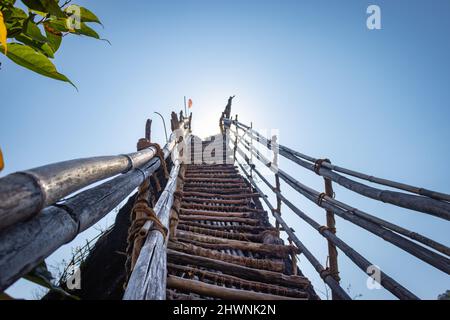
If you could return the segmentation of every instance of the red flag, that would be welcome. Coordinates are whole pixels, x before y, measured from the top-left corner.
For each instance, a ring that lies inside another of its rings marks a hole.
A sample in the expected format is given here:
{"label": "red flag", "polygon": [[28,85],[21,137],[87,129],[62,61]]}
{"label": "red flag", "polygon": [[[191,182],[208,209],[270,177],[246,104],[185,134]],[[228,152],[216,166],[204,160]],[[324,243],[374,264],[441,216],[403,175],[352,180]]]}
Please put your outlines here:
{"label": "red flag", "polygon": [[188,102],[188,107],[189,109],[192,108],[193,103],[192,99],[189,99]]}

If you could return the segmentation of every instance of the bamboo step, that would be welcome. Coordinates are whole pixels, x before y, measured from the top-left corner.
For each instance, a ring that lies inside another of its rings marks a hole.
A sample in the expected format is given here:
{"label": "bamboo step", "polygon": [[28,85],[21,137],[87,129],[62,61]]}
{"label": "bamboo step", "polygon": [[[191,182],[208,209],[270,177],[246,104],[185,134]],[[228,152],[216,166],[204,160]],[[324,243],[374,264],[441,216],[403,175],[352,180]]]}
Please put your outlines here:
{"label": "bamboo step", "polygon": [[279,231],[268,223],[268,215],[259,202],[259,194],[255,193],[234,165],[187,165],[182,191],[177,211],[177,225],[168,243],[168,261],[167,298],[177,300],[212,299],[253,299],[257,300],[274,299],[310,299],[315,294],[308,279],[302,276],[292,275],[293,265],[291,257],[301,252],[294,246],[286,245],[279,237]]}

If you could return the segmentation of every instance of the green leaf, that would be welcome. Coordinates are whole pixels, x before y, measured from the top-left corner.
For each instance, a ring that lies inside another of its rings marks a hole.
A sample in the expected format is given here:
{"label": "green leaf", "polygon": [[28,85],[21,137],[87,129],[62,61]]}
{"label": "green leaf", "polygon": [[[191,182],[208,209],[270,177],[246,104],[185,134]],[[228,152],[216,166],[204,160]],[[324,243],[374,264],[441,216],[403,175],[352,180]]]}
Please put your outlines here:
{"label": "green leaf", "polygon": [[78,5],[73,4],[73,5],[68,6],[65,10],[65,12],[71,14],[75,14],[76,12],[73,7],[77,7],[79,10],[79,21],[84,22],[92,22],[100,24],[102,24],[99,19],[93,12],[86,8]]}
{"label": "green leaf", "polygon": [[23,29],[24,34],[25,34],[35,41],[41,42],[44,43],[48,42],[47,38],[42,35],[41,31],[37,25],[31,20],[27,19],[24,24]]}
{"label": "green leaf", "polygon": [[62,40],[62,35],[55,33],[57,32],[51,32],[46,26],[45,30],[49,46],[51,47],[54,53],[56,53],[58,50],[61,44]]}
{"label": "green leaf", "polygon": [[80,35],[83,35],[97,39],[100,39],[100,37],[98,33],[93,29],[91,28],[86,24],[82,22],[81,22],[80,26],[82,27],[79,29],[75,29],[74,28],[73,33]]}
{"label": "green leaf", "polygon": [[22,33],[16,36],[15,37],[16,40],[35,49],[40,51],[50,58],[54,58],[54,51],[52,47],[51,48],[50,43],[45,43],[39,42],[34,40],[28,36]]}
{"label": "green leaf", "polygon": [[52,19],[46,22],[45,25],[48,27],[46,28],[50,27],[53,31],[60,32],[69,32],[69,30],[67,26],[68,25],[67,20],[66,18],[62,19],[63,18],[59,18],[57,19]]}
{"label": "green leaf", "polygon": [[48,13],[51,15],[62,18],[65,17],[65,13],[63,12],[59,6],[57,1],[55,0],[22,0],[23,3],[30,9],[42,12]]}
{"label": "green leaf", "polygon": [[29,46],[16,43],[8,43],[8,53],[7,57],[19,65],[24,67],[44,76],[69,83],[76,87],[67,77],[59,73],[53,63],[43,54],[35,50]]}
{"label": "green leaf", "polygon": [[11,19],[24,19],[28,18],[28,15],[21,9],[16,7],[12,7],[4,12],[5,14],[5,20],[8,21]]}

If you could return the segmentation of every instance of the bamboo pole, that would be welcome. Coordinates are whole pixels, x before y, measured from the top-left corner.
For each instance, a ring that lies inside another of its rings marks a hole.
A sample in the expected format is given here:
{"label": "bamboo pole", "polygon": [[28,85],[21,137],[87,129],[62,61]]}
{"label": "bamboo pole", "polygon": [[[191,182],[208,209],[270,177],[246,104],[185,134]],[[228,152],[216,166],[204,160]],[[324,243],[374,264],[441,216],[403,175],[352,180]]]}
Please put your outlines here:
{"label": "bamboo pole", "polygon": [[244,251],[251,251],[259,253],[266,255],[273,256],[281,258],[285,258],[292,252],[300,253],[296,247],[292,246],[278,245],[272,244],[256,243],[245,241],[233,240],[210,236],[200,235],[190,232],[180,230],[176,233],[179,239],[188,240],[192,240],[196,241],[198,246],[218,250],[227,249],[231,248],[234,249],[238,249]]}
{"label": "bamboo pole", "polygon": [[[73,193],[91,184],[119,174],[129,172],[134,169],[139,169],[156,156],[156,150],[153,146],[140,151],[124,155],[86,158],[61,162],[21,172],[14,173],[0,179],[0,230],[19,222],[24,221],[38,214],[40,210]],[[172,135],[171,140],[164,148],[164,152],[167,156],[175,145],[175,139],[176,135]]]}
{"label": "bamboo pole", "polygon": [[184,198],[185,197],[190,197],[188,196],[197,197],[207,197],[211,198],[232,199],[249,199],[257,197],[259,197],[259,194],[253,193],[232,194],[222,194],[207,192],[193,192],[183,191]]}
{"label": "bamboo pole", "polygon": [[253,268],[210,258],[177,251],[169,248],[167,252],[168,254],[168,261],[173,263],[187,265],[198,265],[208,269],[218,270],[225,274],[236,276],[245,279],[256,281],[266,281],[270,283],[295,288],[301,288],[303,289],[310,285],[309,281],[306,277],[287,275],[282,273]]}
{"label": "bamboo pole", "polygon": [[218,273],[200,269],[168,263],[168,270],[175,275],[184,274],[194,275],[201,279],[206,279],[219,284],[222,284],[246,290],[258,291],[264,293],[273,294],[279,296],[288,296],[296,298],[307,298],[310,296],[307,292],[271,284],[263,282],[246,280],[239,277]]}
{"label": "bamboo pole", "polygon": [[212,230],[208,228],[191,226],[183,224],[179,224],[177,229],[187,231],[194,233],[206,235],[217,237],[220,237],[226,239],[230,239],[243,241],[262,242],[263,235],[261,234],[242,233],[236,232],[230,232],[218,230]]}
{"label": "bamboo pole", "polygon": [[[273,230],[270,228],[268,228],[264,226],[242,225],[207,225],[198,221],[182,221],[180,220],[179,224],[183,224],[188,226],[197,227],[203,228],[207,226],[209,229],[218,230],[230,230],[242,232],[258,233],[269,230]],[[233,222],[235,221],[230,221]],[[272,229],[275,230],[277,229]]]}
{"label": "bamboo pole", "polygon": [[198,203],[212,203],[228,205],[234,205],[238,206],[243,205],[248,205],[250,202],[246,199],[237,199],[233,200],[221,199],[211,199],[214,197],[208,198],[203,198],[187,197],[183,197],[183,204]]}
{"label": "bamboo pole", "polygon": [[151,161],[149,166],[141,170],[134,170],[126,174],[121,175],[98,186],[82,192],[60,204],[48,207],[35,217],[27,221],[12,226],[0,234],[0,291],[4,290],[22,276],[30,271],[43,260],[64,244],[73,240],[78,234],[92,226],[121,203],[129,194],[143,182],[145,177],[150,175],[160,167],[160,160],[156,158]]}
{"label": "bamboo pole", "polygon": [[236,222],[248,225],[255,226],[259,225],[260,221],[257,219],[246,218],[232,217],[218,217],[202,215],[182,215],[184,214],[180,215],[180,221],[209,221],[230,222]]}
{"label": "bamboo pole", "polygon": [[[450,201],[450,195],[443,193],[430,190],[406,184],[393,181],[386,179],[380,178],[344,168],[339,166],[334,165],[325,163],[323,166],[331,170],[339,172],[358,178],[371,182],[390,187],[406,191],[427,197],[439,200]],[[284,155],[289,153],[295,156],[295,157],[303,159],[313,163],[316,163],[318,159],[311,157],[291,149],[282,145],[279,145],[280,150],[280,154]],[[267,139],[262,136],[254,130],[247,126],[239,122],[235,121],[234,123],[237,127],[241,126],[240,127],[248,131],[253,133],[258,136],[262,144],[267,143]]]}
{"label": "bamboo pole", "polygon": [[[336,247],[332,241],[328,241],[329,268],[332,275],[336,280],[339,284],[340,279],[338,264],[338,253]],[[327,227],[330,232],[336,234],[336,230],[335,219],[334,214],[332,210],[326,210],[326,215]],[[334,193],[331,180],[326,178],[324,179],[325,187],[325,194],[333,199]],[[333,300],[337,299],[333,293],[332,295]],[[282,199],[277,195],[278,199]]]}
{"label": "bamboo pole", "polygon": [[351,300],[351,299],[343,288],[337,282],[330,274],[325,272],[325,269],[317,259],[306,247],[298,238],[292,231],[281,217],[277,213],[273,211],[273,207],[267,198],[261,190],[250,176],[242,165],[238,162],[241,169],[255,189],[260,193],[261,197],[268,207],[273,213],[273,215],[277,221],[281,224],[285,231],[302,253],[316,270],[323,280],[330,288],[335,293],[338,298],[345,300]]}
{"label": "bamboo pole", "polygon": [[[321,226],[302,211],[296,207],[280,193],[279,196],[284,203],[296,214],[315,229],[331,243],[338,246],[363,272],[368,273],[368,268],[374,265],[362,256],[356,251],[339,238],[330,230]],[[390,277],[382,272],[381,273],[381,285],[400,299],[418,299],[417,297]],[[255,173],[267,184],[269,183],[257,169],[255,169]]]}
{"label": "bamboo pole", "polygon": [[[326,209],[332,210],[336,214],[345,219],[376,235],[433,266],[442,271],[450,274],[450,260],[397,234],[385,227],[394,225],[376,217],[338,201],[325,195],[323,196],[315,190],[299,182],[289,175],[280,169],[277,171],[281,178],[297,191],[311,201]],[[249,152],[256,152],[258,158],[262,163],[267,164],[268,160],[257,151],[253,149]],[[400,231],[402,228],[396,226]]]}
{"label": "bamboo pole", "polygon": [[237,256],[210,249],[206,249],[192,244],[170,241],[167,248],[179,251],[200,256],[214,259],[239,265],[248,267],[277,272],[284,272],[284,263],[277,261],[270,260],[266,259],[259,259],[244,257]]}
{"label": "bamboo pole", "polygon": [[253,291],[241,290],[217,286],[194,280],[190,280],[173,276],[168,276],[167,283],[168,287],[171,288],[183,291],[193,292],[203,296],[209,296],[226,300],[305,300],[305,298],[294,298],[269,294],[255,292]]}
{"label": "bamboo pole", "polygon": [[[280,154],[294,162],[309,170],[314,171],[318,174],[328,178],[348,189],[370,198],[428,214],[448,220],[450,220],[450,203],[440,200],[450,201],[450,195],[439,193],[421,188],[414,187],[394,182],[384,179],[375,178],[371,176],[363,175],[350,170],[344,169],[345,173],[368,181],[385,185],[418,194],[418,196],[392,191],[382,190],[368,186],[342,176],[332,171],[334,169],[339,168],[330,164],[322,162],[317,171],[317,165],[318,161],[316,158],[313,164],[303,161],[300,157],[296,156],[296,152],[280,145]],[[268,141],[253,130],[257,137],[267,142]],[[343,170],[335,170],[339,172]]]}
{"label": "bamboo pole", "polygon": [[224,217],[247,218],[251,218],[253,214],[254,213],[248,212],[229,212],[209,211],[188,210],[181,208],[180,211],[183,215],[195,215],[193,216],[198,215],[216,217]]}
{"label": "bamboo pole", "polygon": [[[151,229],[153,222],[148,221],[142,229],[146,234],[146,239],[133,270],[127,285],[123,299],[126,300],[165,300],[167,271],[166,268],[166,248],[167,242],[160,231]],[[168,229],[170,212],[173,202],[173,194],[176,188],[180,164],[177,159],[171,171],[170,177],[165,189],[158,200],[154,210],[162,225]]]}

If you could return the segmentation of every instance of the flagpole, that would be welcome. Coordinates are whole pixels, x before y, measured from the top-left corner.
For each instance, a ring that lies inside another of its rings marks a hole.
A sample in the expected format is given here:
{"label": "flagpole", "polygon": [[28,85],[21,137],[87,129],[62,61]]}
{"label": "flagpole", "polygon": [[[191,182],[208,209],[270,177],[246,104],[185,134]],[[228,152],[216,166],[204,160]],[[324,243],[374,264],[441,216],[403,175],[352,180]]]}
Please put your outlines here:
{"label": "flagpole", "polygon": [[186,104],[186,96],[184,96],[184,106],[186,117],[188,117],[187,109]]}

